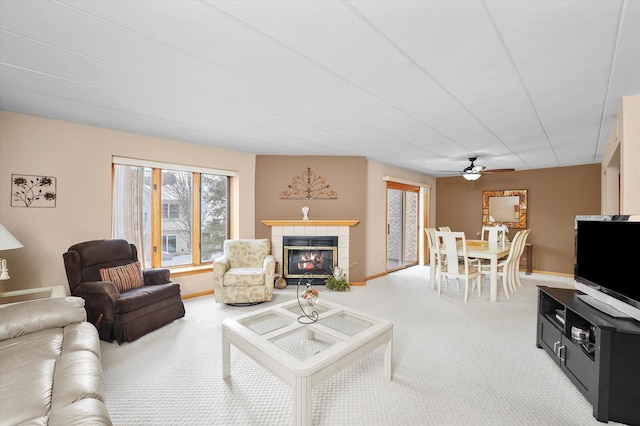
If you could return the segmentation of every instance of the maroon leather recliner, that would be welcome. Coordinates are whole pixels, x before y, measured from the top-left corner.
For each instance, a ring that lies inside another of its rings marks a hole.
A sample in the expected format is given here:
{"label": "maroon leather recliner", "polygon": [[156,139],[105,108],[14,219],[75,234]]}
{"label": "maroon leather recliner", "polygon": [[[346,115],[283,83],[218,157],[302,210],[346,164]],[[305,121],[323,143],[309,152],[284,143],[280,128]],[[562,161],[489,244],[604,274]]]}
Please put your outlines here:
{"label": "maroon leather recliner", "polygon": [[130,342],[175,320],[184,316],[185,312],[179,284],[170,281],[170,270],[163,268],[147,269],[142,271],[145,285],[120,293],[112,282],[101,280],[100,269],[121,266],[138,261],[136,246],[121,239],[103,239],[84,242],[71,246],[63,257],[71,295],[83,297],[88,321],[94,324],[98,330],[101,339],[107,341]]}

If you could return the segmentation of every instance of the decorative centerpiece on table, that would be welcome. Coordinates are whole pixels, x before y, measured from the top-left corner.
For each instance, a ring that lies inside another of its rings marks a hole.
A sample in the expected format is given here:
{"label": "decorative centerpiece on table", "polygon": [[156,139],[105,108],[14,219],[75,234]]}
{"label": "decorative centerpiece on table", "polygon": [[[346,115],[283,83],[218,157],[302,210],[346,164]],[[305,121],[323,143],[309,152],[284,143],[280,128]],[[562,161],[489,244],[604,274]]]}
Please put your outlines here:
{"label": "decorative centerpiece on table", "polygon": [[342,271],[340,267],[336,265],[331,276],[325,279],[325,284],[327,289],[335,291],[350,291],[350,285],[348,279],[347,281],[346,273],[342,273]]}
{"label": "decorative centerpiece on table", "polygon": [[302,316],[298,317],[298,322],[305,324],[310,324],[315,322],[320,318],[317,312],[314,308],[319,299],[319,293],[311,284],[311,278],[309,278],[306,283],[304,291],[300,294],[300,288],[302,285],[302,279],[299,280],[297,284],[297,297],[298,303],[303,314]]}
{"label": "decorative centerpiece on table", "polygon": [[309,306],[313,306],[317,303],[319,296],[319,295],[318,291],[309,284],[307,284],[307,287],[302,294],[303,303]]}

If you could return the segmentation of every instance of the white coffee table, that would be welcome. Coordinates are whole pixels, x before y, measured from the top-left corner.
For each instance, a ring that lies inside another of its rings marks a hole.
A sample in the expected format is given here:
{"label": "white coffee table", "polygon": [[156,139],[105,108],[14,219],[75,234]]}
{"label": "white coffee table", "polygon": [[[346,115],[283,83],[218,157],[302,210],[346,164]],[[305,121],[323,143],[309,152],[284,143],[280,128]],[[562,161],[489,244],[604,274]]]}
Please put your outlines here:
{"label": "white coffee table", "polygon": [[392,344],[393,324],[389,321],[320,299],[315,308],[321,318],[313,324],[302,324],[297,319],[302,313],[296,299],[290,301],[225,320],[222,325],[222,357],[223,379],[230,377],[230,343],[241,350],[276,376],[293,388],[293,422],[297,425],[312,425],[311,410],[312,388],[380,346],[385,344],[384,365],[384,378],[392,380]]}

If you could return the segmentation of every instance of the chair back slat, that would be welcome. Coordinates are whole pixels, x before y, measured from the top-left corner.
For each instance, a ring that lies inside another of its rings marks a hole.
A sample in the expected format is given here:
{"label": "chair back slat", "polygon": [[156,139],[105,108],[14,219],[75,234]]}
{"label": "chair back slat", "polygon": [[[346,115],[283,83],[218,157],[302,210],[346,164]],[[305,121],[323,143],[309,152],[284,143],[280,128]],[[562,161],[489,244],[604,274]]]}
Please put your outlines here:
{"label": "chair back slat", "polygon": [[438,282],[438,295],[441,295],[442,279],[456,278],[456,282],[463,278],[465,285],[465,292],[464,301],[467,302],[469,292],[470,280],[474,279],[480,296],[480,291],[479,276],[481,275],[480,262],[478,259],[469,259],[467,255],[466,239],[464,232],[450,232],[436,231],[435,238],[440,275]]}
{"label": "chair back slat", "polygon": [[436,248],[435,243],[435,238],[436,228],[426,228],[425,231],[428,241],[428,245],[430,249],[434,249]]}
{"label": "chair back slat", "polygon": [[509,253],[506,259],[506,263],[509,263],[516,260],[519,256],[518,255],[519,247],[523,237],[524,237],[524,230],[523,232],[522,230],[517,232],[512,241],[511,244]]}
{"label": "chair back slat", "polygon": [[[495,226],[483,226],[481,233],[481,240],[486,241],[490,243],[496,243],[505,244],[506,240],[506,233],[508,232],[508,228],[504,225],[497,225]],[[486,234],[486,239],[484,238]]]}
{"label": "chair back slat", "polygon": [[463,253],[464,270],[468,272],[468,265],[466,261],[467,257],[466,252],[466,244],[464,232],[446,232],[438,231],[436,234],[436,242],[440,239],[442,240],[442,246],[438,251],[441,255],[445,254],[441,260],[442,264],[447,265],[447,274],[452,277],[461,275],[465,275],[465,273],[460,273],[458,265],[458,242],[460,242]]}

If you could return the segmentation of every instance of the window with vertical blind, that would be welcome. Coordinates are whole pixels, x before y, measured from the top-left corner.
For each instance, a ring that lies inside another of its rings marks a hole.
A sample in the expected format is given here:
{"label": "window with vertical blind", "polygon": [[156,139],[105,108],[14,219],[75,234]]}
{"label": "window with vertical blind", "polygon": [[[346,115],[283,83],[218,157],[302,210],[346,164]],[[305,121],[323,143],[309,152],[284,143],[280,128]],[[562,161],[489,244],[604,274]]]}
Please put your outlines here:
{"label": "window with vertical blind", "polygon": [[147,267],[195,266],[209,263],[222,254],[223,241],[229,237],[230,200],[229,195],[230,177],[235,176],[234,172],[146,161],[121,157],[113,157],[113,237],[126,239],[137,246],[140,260]]}

